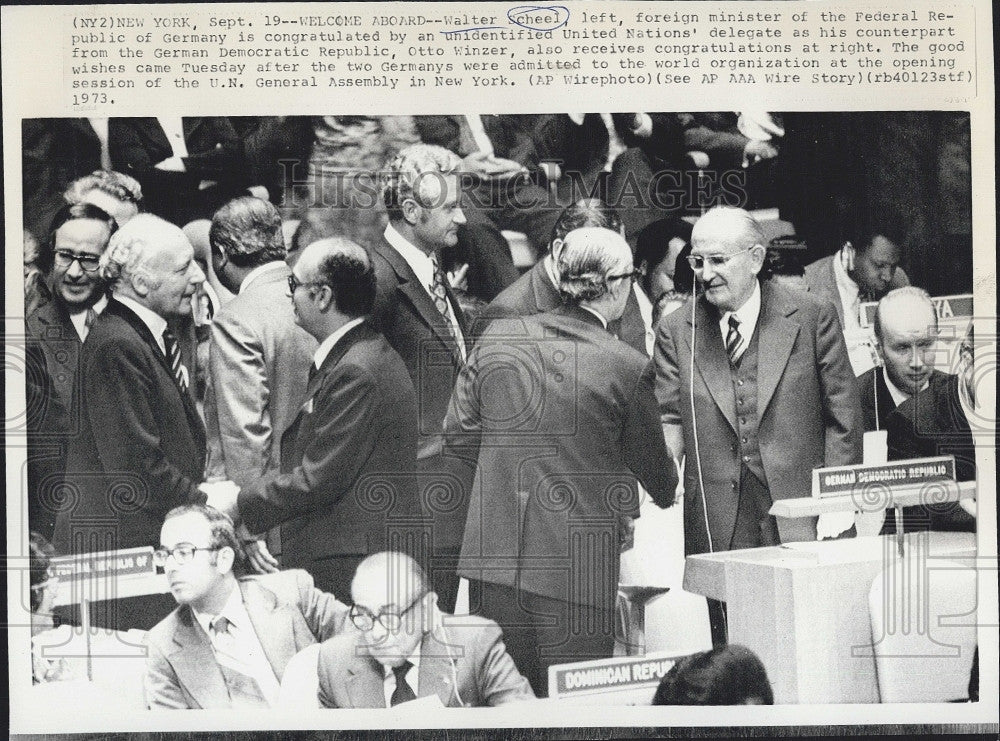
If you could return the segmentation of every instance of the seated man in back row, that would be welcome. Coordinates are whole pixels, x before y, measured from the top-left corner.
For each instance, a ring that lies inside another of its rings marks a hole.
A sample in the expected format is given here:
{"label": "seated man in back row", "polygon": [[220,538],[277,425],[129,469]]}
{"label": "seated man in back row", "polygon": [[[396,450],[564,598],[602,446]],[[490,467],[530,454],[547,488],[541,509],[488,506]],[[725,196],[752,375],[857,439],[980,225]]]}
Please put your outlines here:
{"label": "seated man in back row", "polygon": [[284,708],[385,708],[436,694],[442,705],[450,707],[492,706],[534,699],[530,685],[518,670],[505,647],[499,626],[492,621],[476,616],[453,617],[437,609],[437,598],[421,568],[410,556],[396,552],[382,552],[369,556],[359,564],[352,585],[353,606],[349,615],[356,630],[340,634],[318,646],[308,647],[290,661],[282,681],[279,705]]}
{"label": "seated man in back row", "polygon": [[182,505],[167,513],[153,561],[164,568],[178,608],[147,633],[146,702],[151,709],[212,708],[268,708],[276,703],[281,679],[289,660],[301,649],[343,631],[349,609],[332,595],[313,588],[311,577],[305,571],[294,570],[245,579],[238,578],[243,556],[231,519],[223,513],[206,505]]}

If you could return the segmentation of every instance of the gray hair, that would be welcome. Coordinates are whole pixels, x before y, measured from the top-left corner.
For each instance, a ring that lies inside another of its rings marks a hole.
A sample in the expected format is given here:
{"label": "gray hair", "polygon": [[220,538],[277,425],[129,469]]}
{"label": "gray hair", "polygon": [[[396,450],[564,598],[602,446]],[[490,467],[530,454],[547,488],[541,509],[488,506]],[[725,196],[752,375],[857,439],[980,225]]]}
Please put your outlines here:
{"label": "gray hair", "polygon": [[174,242],[181,242],[186,245],[191,246],[180,228],[152,214],[139,214],[124,225],[114,234],[100,259],[100,276],[113,284],[128,280],[135,275],[145,272],[144,266],[158,250]]}
{"label": "gray hair", "polygon": [[440,179],[443,175],[457,175],[461,161],[457,155],[440,146],[424,144],[414,144],[402,150],[385,165],[383,177],[382,197],[390,219],[398,219],[402,217],[402,205],[405,200],[412,199],[423,206],[433,205],[428,202],[425,196],[426,186],[429,180]]}
{"label": "gray hair", "polygon": [[623,268],[632,252],[621,235],[608,229],[597,227],[582,227],[568,233],[558,259],[559,291],[564,301],[574,304],[598,299],[606,294],[610,288],[606,278]]}
{"label": "gray hair", "polygon": [[724,206],[716,206],[709,210],[696,221],[693,227],[691,241],[693,245],[706,232],[723,232],[727,237],[735,242],[739,241],[744,247],[752,247],[758,245],[765,248],[768,243],[760,225],[754,217],[747,211],[740,208]]}

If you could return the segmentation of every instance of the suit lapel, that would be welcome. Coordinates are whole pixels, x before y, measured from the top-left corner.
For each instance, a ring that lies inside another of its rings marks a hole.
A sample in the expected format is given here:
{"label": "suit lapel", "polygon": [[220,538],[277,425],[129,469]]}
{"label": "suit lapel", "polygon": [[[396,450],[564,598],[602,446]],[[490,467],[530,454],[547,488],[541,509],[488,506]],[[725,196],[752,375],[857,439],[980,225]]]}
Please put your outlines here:
{"label": "suit lapel", "polygon": [[386,706],[384,691],[384,677],[381,665],[367,654],[357,655],[347,669],[347,679],[346,686],[351,708],[382,708]]}
{"label": "suit lapel", "polygon": [[[698,299],[696,314],[696,348],[689,348],[689,351],[696,351],[696,365],[704,383],[708,389],[716,404],[735,433],[736,423],[735,401],[730,373],[729,359],[725,351],[717,319],[713,312],[707,310],[705,298]],[[685,341],[690,343],[690,336],[686,336]],[[688,317],[688,325],[692,321]]]}
{"label": "suit lapel", "polygon": [[276,676],[280,679],[288,663],[297,650],[293,639],[295,634],[291,616],[287,610],[278,610],[276,601],[253,582],[241,581],[239,587],[242,593],[245,608],[265,654]]}
{"label": "suit lapel", "polygon": [[421,646],[421,654],[419,670],[419,697],[427,697],[433,694],[437,694],[443,704],[447,707],[456,695],[452,689],[453,682],[457,680],[457,671],[453,673],[451,659],[450,648],[445,641],[438,641],[434,633],[430,632],[424,636]]}
{"label": "suit lapel", "polygon": [[[410,302],[424,323],[428,325],[441,342],[455,355],[461,356],[455,339],[445,324],[445,320],[435,305],[432,298],[403,257],[384,239],[375,249],[386,259],[396,274],[399,290]],[[468,335],[461,313],[450,289],[446,285],[446,291],[464,336]]]}
{"label": "suit lapel", "polygon": [[769,283],[764,282],[762,289],[762,307],[757,329],[758,335],[758,418],[762,419],[778,384],[783,374],[800,328],[798,324],[785,318],[797,310],[795,306],[782,300],[781,296],[773,291]]}
{"label": "suit lapel", "polygon": [[201,708],[217,708],[230,706],[229,694],[222,674],[215,659],[210,640],[195,619],[190,609],[182,606],[178,614],[178,625],[174,633],[174,642],[180,646],[179,651],[169,657],[181,683]]}

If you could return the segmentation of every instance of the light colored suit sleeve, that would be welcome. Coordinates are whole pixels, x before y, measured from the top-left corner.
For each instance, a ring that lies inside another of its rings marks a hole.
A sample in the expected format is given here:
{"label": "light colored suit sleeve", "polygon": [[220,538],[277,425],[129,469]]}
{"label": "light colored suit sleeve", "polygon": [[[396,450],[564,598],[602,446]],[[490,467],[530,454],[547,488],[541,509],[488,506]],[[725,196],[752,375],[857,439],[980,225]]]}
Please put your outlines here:
{"label": "light colored suit sleeve", "polygon": [[[653,359],[655,370],[655,392],[662,424],[677,425],[681,423],[680,402],[681,404],[680,375],[678,364],[678,357],[675,339],[672,335],[670,326],[665,318],[659,322],[656,328],[656,335]],[[676,455],[678,451],[670,451]]]}
{"label": "light colored suit sleeve", "polygon": [[526,678],[520,674],[506,649],[500,628],[494,625],[480,631],[475,655],[483,657],[478,664],[477,682],[483,705],[494,706],[536,699]]}
{"label": "light colored suit sleeve", "polygon": [[342,632],[350,625],[348,621],[349,607],[332,594],[315,588],[312,576],[303,570],[293,570],[289,573],[294,574],[298,591],[297,603],[302,616],[319,643]]}
{"label": "light colored suit sleeve", "polygon": [[146,669],[143,681],[143,687],[146,705],[150,709],[186,709],[190,707],[181,688],[180,683],[172,667],[158,646],[147,640],[147,648]]}
{"label": "light colored suit sleeve", "polygon": [[285,669],[281,682],[279,697],[277,704],[280,709],[296,711],[309,711],[322,707],[318,698],[318,661],[320,644],[314,644],[307,647],[295,655],[289,662]]}
{"label": "light colored suit sleeve", "polygon": [[817,324],[816,351],[825,430],[824,451],[824,465],[828,467],[861,463],[862,456],[863,419],[859,392],[835,309],[831,304],[824,302],[820,305]]}
{"label": "light colored suit sleeve", "polygon": [[270,391],[263,349],[260,339],[232,312],[222,311],[211,324],[210,367],[215,394],[215,405],[227,476],[241,486],[245,486],[263,473],[270,458],[272,444],[277,444],[269,410]]}

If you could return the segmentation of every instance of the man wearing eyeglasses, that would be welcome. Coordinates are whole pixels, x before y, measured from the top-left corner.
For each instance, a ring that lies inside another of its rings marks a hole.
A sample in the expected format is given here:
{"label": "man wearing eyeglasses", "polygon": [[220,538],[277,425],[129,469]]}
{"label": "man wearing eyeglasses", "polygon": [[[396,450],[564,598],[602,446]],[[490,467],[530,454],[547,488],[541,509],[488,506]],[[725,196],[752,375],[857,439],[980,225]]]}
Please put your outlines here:
{"label": "man wearing eyeglasses", "polygon": [[[53,218],[48,246],[47,258],[52,298],[34,310],[25,320],[28,337],[36,344],[45,363],[44,371],[48,377],[43,407],[28,420],[31,431],[41,433],[40,440],[57,443],[61,451],[78,422],[74,415],[74,382],[82,346],[94,321],[107,305],[106,284],[98,272],[99,261],[117,227],[113,218],[103,210],[88,203],[62,206]],[[55,525],[55,513],[40,504],[43,497],[32,481],[29,517],[31,528],[48,538],[52,537]],[[39,486],[47,479],[62,473],[64,451],[43,465],[37,458],[28,470]]]}
{"label": "man wearing eyeglasses", "polygon": [[501,625],[510,654],[539,697],[547,694],[547,667],[560,663],[610,657],[613,651],[614,609],[618,591],[620,551],[639,512],[639,481],[660,508],[672,503],[678,478],[672,457],[664,446],[653,391],[653,373],[645,354],[615,339],[608,327],[623,314],[636,277],[630,248],[622,235],[605,228],[587,227],[569,231],[556,261],[563,304],[551,311],[530,316],[494,319],[480,338],[458,380],[445,423],[446,451],[476,461],[458,573],[469,579],[474,610]]}
{"label": "man wearing eyeglasses", "polygon": [[163,569],[178,607],[146,634],[148,650],[144,687],[148,707],[157,709],[210,708],[267,708],[276,704],[281,678],[290,659],[305,647],[336,635],[346,627],[347,607],[331,595],[315,589],[310,574],[296,570],[243,579],[242,552],[230,517],[208,506],[185,505],[167,513],[153,561]]}
{"label": "man wearing eyeglasses", "polygon": [[366,554],[385,549],[403,524],[419,520],[420,509],[415,487],[417,439],[416,395],[401,358],[367,320],[375,298],[375,272],[366,250],[343,237],[319,240],[306,247],[287,279],[296,322],[319,342],[308,377],[298,381],[306,386],[302,404],[281,440],[281,467],[242,488],[238,501],[239,515],[251,533],[257,534],[282,523],[282,566],[307,569],[321,589],[340,595],[347,595],[356,566]]}
{"label": "man wearing eyeglasses", "polygon": [[[860,462],[862,427],[860,401],[834,305],[807,294],[757,279],[765,258],[765,238],[754,218],[742,209],[716,206],[694,224],[690,262],[703,294],[663,319],[658,326],[654,359],[657,375],[657,394],[667,445],[679,456],[685,452],[685,553],[690,554],[773,545],[785,542],[816,539],[815,519],[777,519],[767,514],[774,499],[809,496],[812,468]],[[726,640],[721,608],[713,605],[711,612],[714,642]]]}
{"label": "man wearing eyeglasses", "polygon": [[507,652],[500,629],[494,622],[475,616],[454,617],[438,610],[437,598],[420,566],[409,556],[395,551],[372,554],[360,563],[352,583],[353,604],[349,614],[355,630],[343,632],[323,643],[306,649],[290,661],[281,685],[280,705],[284,708],[389,708],[421,698],[436,696],[447,708],[492,706],[534,699],[531,689]]}

